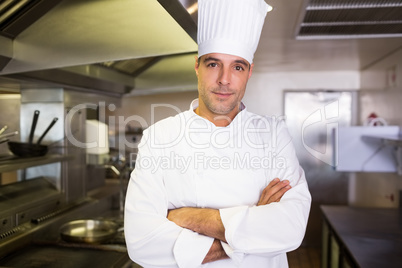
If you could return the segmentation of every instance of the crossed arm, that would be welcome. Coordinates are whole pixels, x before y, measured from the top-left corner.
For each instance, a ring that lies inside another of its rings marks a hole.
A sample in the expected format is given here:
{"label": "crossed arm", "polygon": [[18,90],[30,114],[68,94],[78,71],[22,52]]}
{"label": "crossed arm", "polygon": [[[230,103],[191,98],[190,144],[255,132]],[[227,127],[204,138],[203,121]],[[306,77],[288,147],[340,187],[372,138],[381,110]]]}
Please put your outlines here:
{"label": "crossed arm", "polygon": [[[209,251],[202,262],[206,263],[222,259],[228,258],[222,246],[220,241],[226,242],[225,235],[225,229],[220,216],[219,210],[208,208],[184,207],[178,209],[170,210],[167,218],[180,226],[191,230],[200,234],[215,238],[215,239]],[[271,203],[280,201],[283,194],[291,188],[288,180],[281,181],[276,178],[270,182],[263,191],[257,204],[257,206],[266,205]]]}

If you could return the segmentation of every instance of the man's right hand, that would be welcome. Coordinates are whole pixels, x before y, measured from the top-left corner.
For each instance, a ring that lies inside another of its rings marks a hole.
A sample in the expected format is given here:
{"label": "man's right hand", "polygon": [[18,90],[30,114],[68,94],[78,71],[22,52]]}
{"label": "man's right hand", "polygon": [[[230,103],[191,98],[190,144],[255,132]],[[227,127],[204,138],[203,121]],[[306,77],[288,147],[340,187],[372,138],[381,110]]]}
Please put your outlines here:
{"label": "man's right hand", "polygon": [[256,206],[259,206],[269,204],[273,202],[279,202],[285,192],[287,192],[291,187],[288,180],[285,180],[281,181],[277,178],[276,178],[270,182],[264,189],[261,194],[260,199]]}

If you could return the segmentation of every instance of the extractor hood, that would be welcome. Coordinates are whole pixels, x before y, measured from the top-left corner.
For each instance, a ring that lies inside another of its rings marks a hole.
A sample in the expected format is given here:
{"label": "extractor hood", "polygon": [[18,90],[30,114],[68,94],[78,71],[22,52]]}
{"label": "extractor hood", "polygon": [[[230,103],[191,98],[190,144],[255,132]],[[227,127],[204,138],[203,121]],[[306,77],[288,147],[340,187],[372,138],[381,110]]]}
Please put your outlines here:
{"label": "extractor hood", "polygon": [[[8,19],[2,23],[0,14],[0,87],[10,85],[10,81],[20,81],[20,87],[45,86],[66,86],[79,89],[98,90],[113,94],[125,94],[136,88],[136,78],[153,66],[167,60],[171,62],[175,57],[179,59],[196,53],[197,49],[196,37],[197,33],[196,12],[188,11],[198,2],[193,0],[115,0],[111,1],[97,0],[65,0],[61,1],[47,0],[10,0],[8,8]],[[170,68],[183,68],[174,64]]]}
{"label": "extractor hood", "polygon": [[402,1],[398,0],[305,0],[303,11],[301,15],[297,29],[296,38],[300,40],[313,39],[344,39],[367,38],[398,37],[402,37]]}
{"label": "extractor hood", "polygon": [[[0,35],[8,38],[12,40],[18,36],[22,31],[28,27],[60,2],[62,0],[9,0],[7,1],[1,1],[0,6]],[[0,41],[4,51],[0,51],[0,71],[4,68],[12,58],[12,46],[10,41],[4,38]]]}

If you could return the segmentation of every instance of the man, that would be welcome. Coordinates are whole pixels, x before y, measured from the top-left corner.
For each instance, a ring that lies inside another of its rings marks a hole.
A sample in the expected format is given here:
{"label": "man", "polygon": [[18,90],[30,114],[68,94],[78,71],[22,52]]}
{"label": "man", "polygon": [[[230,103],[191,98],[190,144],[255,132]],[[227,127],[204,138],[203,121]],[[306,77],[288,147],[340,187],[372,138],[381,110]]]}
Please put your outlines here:
{"label": "man", "polygon": [[253,55],[258,43],[264,19],[269,7],[263,0],[199,0],[199,56],[194,66],[198,79],[199,98],[191,104],[190,110],[159,122],[146,130],[139,146],[139,153],[127,193],[125,212],[125,232],[128,251],[132,260],[145,267],[287,267],[286,253],[298,247],[304,236],[311,201],[303,171],[299,166],[291,140],[283,122],[249,113],[241,101],[253,69]]}

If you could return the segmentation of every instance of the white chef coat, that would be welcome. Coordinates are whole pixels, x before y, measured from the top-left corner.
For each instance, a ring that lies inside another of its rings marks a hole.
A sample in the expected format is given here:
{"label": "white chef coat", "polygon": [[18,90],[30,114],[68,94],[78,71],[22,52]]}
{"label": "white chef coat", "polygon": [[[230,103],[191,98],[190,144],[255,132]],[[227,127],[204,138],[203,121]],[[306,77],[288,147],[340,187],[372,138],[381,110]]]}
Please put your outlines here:
{"label": "white chef coat", "polygon": [[[135,168],[132,173],[127,192],[125,207],[125,235],[128,252],[131,259],[144,267],[254,267],[288,267],[286,252],[296,249],[300,244],[304,236],[311,202],[311,198],[303,170],[299,165],[291,139],[283,120],[259,116],[249,112],[242,105],[242,110],[227,127],[217,127],[209,121],[199,116],[193,111],[198,105],[198,99],[191,103],[190,110],[160,121],[145,130],[140,144]],[[214,239],[180,227],[166,218],[168,210],[182,207],[198,207],[219,209],[225,232],[227,243],[221,242],[226,252],[230,258],[201,265]],[[278,202],[262,206],[256,206],[262,191],[273,178],[288,179],[292,187]]]}

